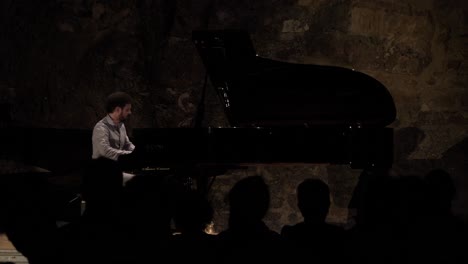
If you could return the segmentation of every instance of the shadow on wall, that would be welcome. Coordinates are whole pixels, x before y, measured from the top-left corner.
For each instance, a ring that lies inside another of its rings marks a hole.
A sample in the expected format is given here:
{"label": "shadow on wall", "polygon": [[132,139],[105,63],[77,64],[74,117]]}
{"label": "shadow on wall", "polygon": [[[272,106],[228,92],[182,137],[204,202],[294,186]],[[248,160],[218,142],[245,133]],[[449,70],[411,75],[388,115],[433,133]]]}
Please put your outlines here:
{"label": "shadow on wall", "polygon": [[468,177],[468,155],[467,157],[468,149],[468,137],[465,137],[462,141],[450,148],[445,152],[444,152],[440,161],[441,164],[440,167],[446,168],[452,176],[456,189],[455,200],[452,208],[455,214],[462,216],[465,222],[468,222]]}
{"label": "shadow on wall", "polygon": [[423,130],[416,127],[407,127],[395,131],[394,140],[395,144],[394,155],[394,165],[393,169],[395,174],[414,174],[423,175],[432,169],[442,168],[449,172],[456,187],[456,196],[452,206],[454,213],[461,216],[466,221],[468,221],[468,196],[465,194],[468,193],[468,180],[466,176],[468,175],[468,159],[466,153],[468,153],[468,137],[466,137],[457,144],[453,146],[443,153],[441,159],[409,159],[410,155],[417,149],[426,136]]}
{"label": "shadow on wall", "polygon": [[425,135],[424,131],[416,127],[406,127],[396,130],[395,131],[394,138],[395,146],[394,153],[394,157],[395,163],[399,161],[408,159],[409,156],[417,149],[420,144],[424,139],[426,135]]}

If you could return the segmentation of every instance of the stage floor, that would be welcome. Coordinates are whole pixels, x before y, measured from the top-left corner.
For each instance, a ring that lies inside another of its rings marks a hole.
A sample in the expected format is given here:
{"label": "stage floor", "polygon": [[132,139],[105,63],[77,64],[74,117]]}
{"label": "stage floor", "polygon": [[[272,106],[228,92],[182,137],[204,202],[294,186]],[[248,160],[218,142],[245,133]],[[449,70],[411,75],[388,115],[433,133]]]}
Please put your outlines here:
{"label": "stage floor", "polygon": [[0,235],[0,263],[7,262],[12,262],[16,264],[27,264],[28,262],[26,258],[14,248],[14,247],[5,235]]}

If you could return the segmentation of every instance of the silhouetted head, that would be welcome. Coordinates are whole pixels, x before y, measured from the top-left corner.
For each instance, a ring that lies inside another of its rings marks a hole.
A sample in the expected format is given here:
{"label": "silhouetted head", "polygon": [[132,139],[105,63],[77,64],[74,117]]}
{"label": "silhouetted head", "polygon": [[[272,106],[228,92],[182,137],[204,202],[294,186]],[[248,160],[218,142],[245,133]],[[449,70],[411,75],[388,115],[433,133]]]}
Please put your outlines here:
{"label": "silhouetted head", "polygon": [[182,194],[182,196],[177,200],[174,217],[174,222],[176,227],[179,231],[183,233],[187,233],[202,232],[209,225],[213,218],[214,211],[210,203],[201,193],[194,191],[189,191]]}
{"label": "silhouetted head", "polygon": [[228,196],[230,208],[230,213],[229,222],[230,226],[255,223],[261,221],[266,214],[269,207],[270,199],[269,189],[262,177],[257,175],[255,176],[250,176],[237,182],[230,191]]}
{"label": "silhouetted head", "polygon": [[359,228],[372,228],[376,223],[380,223],[388,212],[385,208],[389,198],[390,186],[392,181],[387,170],[374,169],[372,170],[367,169],[362,171],[357,184],[353,192],[353,195],[348,206],[350,210],[355,210],[355,220]]}
{"label": "silhouetted head", "polygon": [[118,163],[112,160],[101,158],[102,159],[93,160],[85,171],[86,175],[83,179],[83,183],[81,191],[82,198],[86,201],[87,207],[97,204],[100,206],[106,206],[107,201],[111,200],[120,195],[123,180],[122,171]]}
{"label": "silhouetted head", "polygon": [[160,233],[159,234],[165,235],[170,233],[170,223],[174,213],[174,204],[176,192],[176,189],[174,185],[170,180],[171,176],[158,175],[158,177],[153,177],[156,175],[137,175],[128,181],[124,189],[125,198],[124,202],[125,206],[125,217],[129,217],[131,222],[143,230],[148,229],[152,229]]}
{"label": "silhouetted head", "polygon": [[[27,258],[30,263],[47,263],[35,261],[43,260],[46,255],[51,256],[54,251],[54,231],[56,230],[55,213],[55,209],[51,203],[47,180],[41,173],[20,173],[22,174],[0,175],[0,233],[6,234],[9,240],[17,250]],[[53,263],[51,258],[49,263]]]}
{"label": "silhouetted head", "polygon": [[390,213],[391,220],[394,224],[411,225],[422,221],[423,217],[425,217],[426,209],[426,196],[423,179],[417,175],[409,175],[402,175],[391,182],[389,189],[389,193],[390,195],[388,203],[388,209]]}
{"label": "silhouetted head", "polygon": [[306,179],[298,185],[297,190],[297,194],[298,206],[306,222],[324,222],[329,210],[330,204],[330,193],[328,185],[320,179]]}

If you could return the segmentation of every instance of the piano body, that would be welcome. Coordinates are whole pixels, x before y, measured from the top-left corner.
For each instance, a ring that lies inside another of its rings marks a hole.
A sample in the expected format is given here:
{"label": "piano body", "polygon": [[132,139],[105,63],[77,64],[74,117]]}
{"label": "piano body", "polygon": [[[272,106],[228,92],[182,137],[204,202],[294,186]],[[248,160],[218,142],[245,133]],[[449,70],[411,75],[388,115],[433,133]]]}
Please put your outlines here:
{"label": "piano body", "polygon": [[133,131],[134,141],[138,147],[134,156],[140,167],[159,165],[171,167],[186,164],[194,164],[204,166],[238,166],[244,164],[318,163],[339,164],[348,164],[353,168],[381,167],[390,168],[393,160],[393,129],[387,126],[395,120],[396,112],[392,96],[380,82],[365,74],[349,69],[339,67],[289,63],[264,58],[257,56],[248,32],[236,30],[215,30],[213,31],[193,31],[193,40],[207,71],[211,84],[215,88],[223,106],[231,127],[216,128],[212,127],[204,128],[197,125],[193,128],[158,128],[138,129]]}
{"label": "piano body", "polygon": [[[187,166],[237,167],[247,164],[281,164],[285,163],[332,164],[347,164],[354,168],[381,167],[387,168],[392,166],[393,156],[393,129],[387,126],[395,120],[396,112],[392,97],[384,86],[372,77],[353,70],[339,67],[282,62],[257,56],[249,35],[246,31],[228,30],[193,32],[193,41],[206,68],[211,84],[217,92],[231,126],[221,128],[196,126],[192,128],[134,128],[131,139],[137,147],[134,153],[126,158],[127,170],[138,170],[149,168],[173,168]],[[27,164],[44,168],[55,174],[67,173],[81,168],[91,156],[91,131],[85,130],[41,128],[11,128],[1,130],[7,140],[1,159],[14,159]]]}

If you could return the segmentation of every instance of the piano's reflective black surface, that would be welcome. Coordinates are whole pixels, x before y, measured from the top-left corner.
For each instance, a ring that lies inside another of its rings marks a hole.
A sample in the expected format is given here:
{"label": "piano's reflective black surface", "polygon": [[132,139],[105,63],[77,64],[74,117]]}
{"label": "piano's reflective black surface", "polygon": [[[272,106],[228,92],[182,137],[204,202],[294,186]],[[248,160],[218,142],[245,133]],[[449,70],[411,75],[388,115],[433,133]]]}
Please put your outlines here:
{"label": "piano's reflective black surface", "polygon": [[[141,147],[135,151],[134,160],[141,166],[157,163],[172,166],[179,164],[198,164],[228,166],[239,164],[278,163],[315,163],[348,164],[353,168],[378,167],[391,167],[393,159],[393,129],[388,127],[395,119],[396,111],[392,97],[384,85],[377,80],[363,73],[340,67],[293,63],[274,60],[257,56],[248,32],[235,30],[193,31],[193,40],[207,71],[211,85],[217,92],[231,126],[227,128],[203,128],[196,124],[194,128],[154,129],[142,129],[134,130],[135,144]],[[196,120],[203,119],[198,115]]]}
{"label": "piano's reflective black surface", "polygon": [[154,129],[140,129],[134,130],[134,142],[137,147],[130,163],[139,168],[155,166],[168,167],[173,167],[189,165],[208,166],[224,166],[231,167],[258,164],[289,163],[307,163],[348,164],[354,168],[360,168],[376,166],[383,167],[390,167],[392,163],[393,135],[392,130],[388,128],[378,129],[373,128],[343,127],[331,126],[327,127],[289,128],[288,127],[274,128],[261,127],[257,128],[176,128]]}
{"label": "piano's reflective black surface", "polygon": [[[391,167],[393,159],[393,129],[389,127],[396,117],[395,105],[389,92],[379,81],[363,73],[341,67],[291,63],[264,58],[257,55],[249,35],[245,31],[227,30],[193,32],[193,40],[207,71],[209,81],[203,89],[216,89],[231,126],[223,128],[201,127],[199,121],[203,119],[203,111],[200,111],[192,128],[134,128],[131,134],[137,150],[122,160],[128,170],[135,170],[148,167],[217,166],[235,166],[240,164],[311,163],[349,164],[352,168],[379,167]],[[4,155],[23,160],[29,164],[60,172],[78,167],[91,156],[91,131],[63,129],[42,129],[14,128],[5,130],[9,139]]]}

